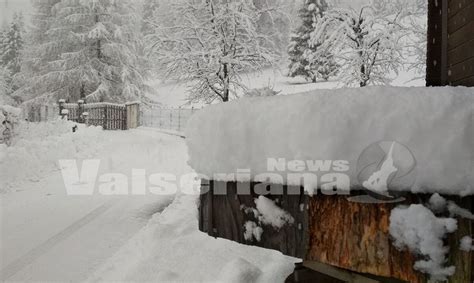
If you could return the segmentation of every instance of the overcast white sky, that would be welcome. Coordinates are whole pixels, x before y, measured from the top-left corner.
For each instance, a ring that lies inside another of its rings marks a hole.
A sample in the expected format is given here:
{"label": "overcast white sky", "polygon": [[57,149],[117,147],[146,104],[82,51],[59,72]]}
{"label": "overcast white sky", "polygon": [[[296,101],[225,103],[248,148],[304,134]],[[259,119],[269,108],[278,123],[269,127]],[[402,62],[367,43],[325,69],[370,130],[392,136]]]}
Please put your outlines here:
{"label": "overcast white sky", "polygon": [[28,18],[32,11],[30,0],[0,0],[0,11],[1,9],[0,18],[0,24],[2,24],[9,21],[14,13],[22,11],[26,18]]}

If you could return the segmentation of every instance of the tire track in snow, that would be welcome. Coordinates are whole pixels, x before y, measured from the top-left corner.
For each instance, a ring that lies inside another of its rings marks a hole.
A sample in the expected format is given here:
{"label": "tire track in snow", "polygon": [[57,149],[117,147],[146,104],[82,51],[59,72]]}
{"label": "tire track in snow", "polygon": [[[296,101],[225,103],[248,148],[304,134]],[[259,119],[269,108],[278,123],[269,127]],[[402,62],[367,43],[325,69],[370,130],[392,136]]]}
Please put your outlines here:
{"label": "tire track in snow", "polygon": [[5,281],[17,273],[40,257],[51,249],[60,242],[66,239],[72,235],[77,231],[89,223],[109,209],[112,205],[111,200],[95,209],[86,215],[38,246],[34,248],[30,251],[21,257],[5,267],[0,273],[0,277],[1,281]]}

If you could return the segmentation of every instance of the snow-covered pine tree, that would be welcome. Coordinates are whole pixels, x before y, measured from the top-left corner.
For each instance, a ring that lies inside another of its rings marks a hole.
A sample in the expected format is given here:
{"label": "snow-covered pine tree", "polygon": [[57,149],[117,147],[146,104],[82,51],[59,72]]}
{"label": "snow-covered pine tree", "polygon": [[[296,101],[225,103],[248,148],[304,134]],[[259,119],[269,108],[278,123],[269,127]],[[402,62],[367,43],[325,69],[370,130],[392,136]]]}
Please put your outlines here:
{"label": "snow-covered pine tree", "polygon": [[53,8],[61,0],[32,0],[33,12],[30,21],[31,23],[25,36],[24,49],[22,53],[22,58],[21,71],[14,76],[14,83],[20,87],[15,91],[14,96],[21,101],[25,101],[40,96],[43,83],[39,78],[51,70],[49,62],[56,60],[59,56],[57,49],[49,39],[47,34],[54,21]]}
{"label": "snow-covered pine tree", "polygon": [[55,58],[49,58],[48,67],[33,78],[35,86],[35,98],[46,98],[53,99],[64,98],[73,101],[86,97],[89,101],[104,101],[121,102],[138,98],[146,88],[144,75],[140,67],[140,59],[136,50],[140,40],[140,24],[139,17],[134,9],[135,4],[125,0],[63,0],[53,6],[52,15],[54,19],[47,31],[46,43],[42,46],[45,52],[52,51],[59,55]]}
{"label": "snow-covered pine tree", "polygon": [[0,104],[4,103],[11,100],[9,97],[12,90],[11,91],[11,86],[9,70],[5,67],[0,67]]}
{"label": "snow-covered pine tree", "polygon": [[[362,87],[372,84],[389,84],[391,75],[398,72],[403,63],[402,45],[400,41],[403,35],[400,25],[401,14],[394,14],[386,7],[380,6],[375,9],[369,6],[364,6],[358,10],[352,9],[331,9],[327,11],[321,20],[315,23],[315,28],[311,35],[310,43],[319,47],[316,53],[330,49],[334,50],[334,54],[340,63],[340,80],[347,85],[358,85]],[[328,34],[322,42],[321,34]]]}
{"label": "snow-covered pine tree", "polygon": [[[167,10],[168,14],[157,15],[155,33],[149,36],[148,38],[160,67],[163,67],[165,78],[174,79],[180,82],[190,82],[192,87],[187,101],[194,102],[199,101],[209,103],[219,100],[224,102],[238,96],[240,91],[247,89],[241,82],[241,75],[247,72],[260,70],[275,63],[277,56],[277,49],[273,47],[273,36],[259,32],[257,23],[263,10],[256,7],[252,0],[184,0],[173,3],[173,9]],[[273,8],[264,11],[268,12],[277,11]]]}
{"label": "snow-covered pine tree", "polygon": [[1,37],[0,48],[0,65],[7,68],[11,74],[9,75],[14,75],[20,71],[20,55],[23,45],[23,35],[24,27],[23,18],[22,14],[16,13],[13,18],[12,22],[8,24],[3,33]]}
{"label": "snow-covered pine tree", "polygon": [[[333,55],[328,48],[323,52],[316,53],[319,44],[309,44],[310,34],[314,31],[313,24],[320,19],[328,8],[328,6],[325,0],[305,0],[301,8],[299,9],[298,14],[301,24],[292,35],[288,51],[290,63],[288,75],[291,77],[301,76],[315,83],[319,77],[324,80],[328,80],[330,76],[335,75],[338,68]],[[321,34],[321,42],[326,34]]]}

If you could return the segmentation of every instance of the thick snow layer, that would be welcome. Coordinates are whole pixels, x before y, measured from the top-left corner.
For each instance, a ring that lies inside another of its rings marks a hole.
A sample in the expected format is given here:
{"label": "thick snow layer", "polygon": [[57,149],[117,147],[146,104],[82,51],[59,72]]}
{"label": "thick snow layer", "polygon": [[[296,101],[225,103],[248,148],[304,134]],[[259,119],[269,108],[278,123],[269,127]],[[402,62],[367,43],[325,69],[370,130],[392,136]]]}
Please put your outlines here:
{"label": "thick snow layer", "polygon": [[13,130],[12,146],[8,147],[4,144],[0,144],[0,193],[11,191],[14,187],[21,187],[20,184],[25,182],[38,181],[44,176],[53,171],[59,169],[58,160],[63,159],[81,159],[89,157],[99,150],[100,146],[99,140],[101,139],[102,129],[97,127],[85,127],[78,124],[78,132],[73,134],[72,129],[76,124],[71,122],[61,120],[57,120],[46,123],[32,123],[22,122],[16,125]]}
{"label": "thick snow layer", "polygon": [[457,220],[450,218],[438,218],[427,208],[422,205],[412,205],[409,207],[398,207],[392,210],[390,218],[390,234],[394,239],[394,246],[401,250],[407,248],[414,253],[424,257],[425,258],[416,262],[414,268],[422,272],[430,274],[431,278],[435,280],[446,280],[447,277],[453,275],[455,271],[455,266],[444,267],[445,262],[445,258],[449,251],[449,248],[444,246],[443,240],[447,234],[454,232],[457,228]]}
{"label": "thick snow layer", "polygon": [[[256,180],[259,174],[268,172],[267,158],[306,161],[336,161],[341,160],[349,162],[348,174],[352,185],[357,185],[357,162],[360,155],[368,146],[381,141],[395,141],[406,146],[416,160],[416,179],[410,187],[413,192],[420,192],[467,195],[474,194],[473,159],[474,137],[473,115],[474,107],[474,88],[457,87],[427,88],[368,87],[355,89],[319,90],[295,95],[255,98],[246,98],[205,108],[194,115],[189,122],[186,133],[190,156],[189,164],[199,173],[214,179],[248,181],[248,177],[244,175],[215,177],[215,173],[236,174],[238,169],[250,169],[250,179]],[[287,177],[287,173],[296,173],[287,167],[277,173],[283,177],[266,176],[270,181],[278,183],[284,182],[291,183]],[[297,173],[312,172],[306,167]]]}

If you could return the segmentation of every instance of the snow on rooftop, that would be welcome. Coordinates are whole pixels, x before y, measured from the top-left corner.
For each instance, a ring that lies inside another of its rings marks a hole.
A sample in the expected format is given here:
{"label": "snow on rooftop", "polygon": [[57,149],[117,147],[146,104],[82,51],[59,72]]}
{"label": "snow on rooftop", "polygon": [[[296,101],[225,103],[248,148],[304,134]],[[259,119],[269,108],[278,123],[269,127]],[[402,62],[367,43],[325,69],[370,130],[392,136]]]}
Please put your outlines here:
{"label": "snow on rooftop", "polygon": [[[357,163],[362,152],[369,146],[381,141],[389,141],[388,148],[395,142],[403,144],[414,157],[415,178],[409,188],[414,192],[468,195],[474,194],[473,162],[474,134],[473,122],[474,88],[457,87],[431,88],[368,87],[355,89],[319,90],[294,95],[256,98],[245,98],[227,103],[210,106],[194,115],[188,124],[186,135],[190,158],[189,163],[197,172],[216,180],[238,180],[243,181],[263,179],[258,174],[269,172],[268,160],[284,160],[289,164],[294,160],[303,161],[303,168],[288,166],[276,172],[283,177],[265,176],[270,182],[292,184],[293,180],[287,174],[313,172],[308,162],[332,161],[332,171],[342,171],[350,177],[350,186],[363,185],[358,180]],[[216,177],[216,173],[233,174],[242,169],[250,170],[250,176],[240,174]],[[396,163],[403,165],[403,160],[395,156]],[[348,161],[348,171],[344,172],[345,163],[340,161]],[[317,173],[325,173],[322,165]],[[396,190],[406,190],[407,188],[392,188]],[[318,182],[312,182],[313,186],[318,186]]]}

